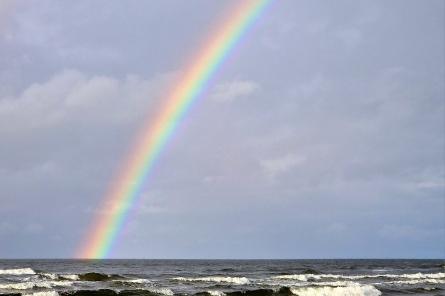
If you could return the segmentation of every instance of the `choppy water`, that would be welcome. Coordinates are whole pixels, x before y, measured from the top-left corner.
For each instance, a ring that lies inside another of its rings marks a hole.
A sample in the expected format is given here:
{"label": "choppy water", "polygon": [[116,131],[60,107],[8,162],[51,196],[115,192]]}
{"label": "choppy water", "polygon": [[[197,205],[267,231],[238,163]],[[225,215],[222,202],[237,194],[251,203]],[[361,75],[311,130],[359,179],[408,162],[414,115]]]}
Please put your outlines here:
{"label": "choppy water", "polygon": [[96,260],[92,261],[70,260],[0,260],[0,294],[15,293],[23,295],[145,295],[156,296],[187,295],[210,296],[266,296],[325,295],[345,296],[406,295],[445,295],[445,260],[439,260]]}

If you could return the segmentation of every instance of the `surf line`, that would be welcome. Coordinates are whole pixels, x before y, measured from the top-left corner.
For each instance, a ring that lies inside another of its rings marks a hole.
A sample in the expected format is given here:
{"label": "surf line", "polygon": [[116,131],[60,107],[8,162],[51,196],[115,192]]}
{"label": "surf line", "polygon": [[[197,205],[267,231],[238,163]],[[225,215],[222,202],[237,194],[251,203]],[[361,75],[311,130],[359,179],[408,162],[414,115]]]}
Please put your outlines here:
{"label": "surf line", "polygon": [[217,71],[250,28],[266,9],[272,0],[237,0],[235,6],[224,20],[216,26],[216,30],[204,42],[202,47],[190,61],[184,72],[185,73],[170,90],[160,111],[154,119],[147,119],[142,129],[121,168],[104,197],[102,203],[103,208],[110,207],[106,211],[96,214],[75,256],[79,258],[108,258],[132,209],[136,204],[143,185],[169,140],[193,103],[201,94]]}

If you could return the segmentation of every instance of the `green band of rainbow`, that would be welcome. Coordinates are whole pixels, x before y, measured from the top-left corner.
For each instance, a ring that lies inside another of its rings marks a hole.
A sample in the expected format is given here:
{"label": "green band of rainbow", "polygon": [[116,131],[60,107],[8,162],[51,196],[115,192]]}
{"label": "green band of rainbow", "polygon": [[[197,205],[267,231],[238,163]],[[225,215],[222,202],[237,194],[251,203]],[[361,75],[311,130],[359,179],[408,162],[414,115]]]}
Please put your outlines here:
{"label": "green band of rainbow", "polygon": [[224,22],[217,27],[216,33],[212,34],[196,57],[192,62],[182,78],[171,91],[162,110],[154,120],[147,120],[145,127],[136,142],[117,179],[113,181],[110,189],[104,199],[103,207],[109,209],[97,216],[86,239],[77,254],[78,258],[105,258],[109,255],[116,240],[132,207],[136,204],[142,186],[153,169],[155,163],[166,144],[192,104],[199,96],[231,51],[253,23],[265,9],[270,0],[238,0],[235,8]]}

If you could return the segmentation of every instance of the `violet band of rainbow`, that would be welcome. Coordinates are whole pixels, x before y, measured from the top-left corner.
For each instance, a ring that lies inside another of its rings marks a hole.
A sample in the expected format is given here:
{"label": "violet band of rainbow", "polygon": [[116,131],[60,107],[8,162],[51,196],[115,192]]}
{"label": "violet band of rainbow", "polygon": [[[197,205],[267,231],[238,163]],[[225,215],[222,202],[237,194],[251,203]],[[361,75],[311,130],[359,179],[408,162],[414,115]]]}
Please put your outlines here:
{"label": "violet band of rainbow", "polygon": [[216,33],[212,34],[198,53],[191,61],[182,78],[173,86],[160,111],[155,119],[147,119],[145,124],[133,147],[116,178],[112,183],[103,200],[103,207],[111,205],[111,209],[97,215],[89,229],[76,254],[76,258],[106,258],[111,252],[132,208],[137,204],[141,189],[154,167],[155,163],[184,116],[209,83],[213,76],[258,17],[264,12],[271,0],[239,0],[226,19],[216,27]]}

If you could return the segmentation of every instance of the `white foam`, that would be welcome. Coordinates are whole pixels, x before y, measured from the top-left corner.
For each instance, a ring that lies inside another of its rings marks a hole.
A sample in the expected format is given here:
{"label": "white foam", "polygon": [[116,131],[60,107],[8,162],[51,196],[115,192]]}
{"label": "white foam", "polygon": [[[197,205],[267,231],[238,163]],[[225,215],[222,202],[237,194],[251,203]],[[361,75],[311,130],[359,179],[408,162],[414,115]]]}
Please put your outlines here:
{"label": "white foam", "polygon": [[433,273],[427,274],[418,273],[414,274],[410,274],[394,275],[388,275],[392,278],[399,278],[418,279],[441,279],[445,278],[445,273]]}
{"label": "white foam", "polygon": [[354,275],[345,275],[323,274],[297,274],[276,276],[272,277],[273,279],[288,280],[308,281],[311,280],[319,280],[324,278],[341,279],[348,279],[353,280],[369,278],[392,278],[397,279],[395,278],[418,279],[445,279],[445,273],[431,273],[429,274],[417,273],[415,274],[376,274]]}
{"label": "white foam", "polygon": [[31,282],[25,282],[27,283],[22,283],[4,284],[0,284],[0,289],[6,289],[23,290],[32,289],[35,285],[35,283]]}
{"label": "white foam", "polygon": [[131,283],[146,284],[153,283],[148,279],[130,279],[126,280],[122,279],[118,279],[116,280],[112,280],[115,282],[120,282]]}
{"label": "white foam", "polygon": [[45,291],[41,292],[36,292],[29,294],[24,294],[24,296],[58,296],[59,294],[55,291]]}
{"label": "white foam", "polygon": [[381,292],[373,286],[369,285],[363,285],[356,284],[343,287],[310,287],[290,288],[291,292],[295,295],[302,296],[377,296],[381,295]]}
{"label": "white foam", "polygon": [[373,269],[372,272],[378,273],[385,272],[392,270],[394,269]]}
{"label": "white foam", "polygon": [[208,293],[212,296],[225,296],[226,294],[224,292],[215,290],[210,290],[206,292]]}
{"label": "white foam", "polygon": [[148,290],[153,293],[160,294],[168,296],[172,296],[174,295],[173,291],[167,288],[155,288]]}
{"label": "white foam", "polygon": [[64,279],[73,280],[71,281],[79,280],[79,275],[73,274],[60,274],[59,277],[63,279]]}
{"label": "white foam", "polygon": [[35,271],[30,268],[21,268],[17,269],[0,269],[0,274],[14,275],[31,274],[36,274]]}
{"label": "white foam", "polygon": [[228,277],[218,276],[215,276],[211,277],[205,277],[189,278],[179,277],[173,278],[174,280],[190,282],[210,282],[225,283],[229,283],[239,285],[249,284],[251,282],[245,277]]}
{"label": "white foam", "polygon": [[147,279],[134,279],[132,280],[127,280],[126,282],[134,283],[138,283],[142,284],[151,283],[151,281]]}
{"label": "white foam", "polygon": [[443,279],[415,279],[411,280],[395,281],[394,281],[379,283],[375,283],[377,284],[381,284],[388,285],[386,284],[404,285],[408,285],[427,284],[445,284],[445,280]]}
{"label": "white foam", "polygon": [[42,273],[41,275],[50,279],[55,280],[59,277],[55,274],[49,273]]}
{"label": "white foam", "polygon": [[314,282],[306,283],[308,285],[327,286],[336,287],[342,287],[349,286],[357,284],[356,283],[349,281],[334,281],[332,282]]}
{"label": "white foam", "polygon": [[43,288],[62,287],[72,286],[73,282],[67,281],[42,281],[38,282],[28,282],[16,283],[4,284],[0,284],[0,289],[4,289],[23,290],[29,290],[35,288]]}
{"label": "white foam", "polygon": [[73,282],[69,281],[53,281],[49,282],[50,286],[53,287],[65,287],[72,286]]}
{"label": "white foam", "polygon": [[290,275],[284,275],[271,277],[274,279],[287,280],[289,280],[308,281],[310,279],[320,279],[321,277],[317,275],[311,274],[294,274]]}
{"label": "white foam", "polygon": [[[352,281],[324,281],[318,282],[310,281],[306,282],[302,281],[298,281],[298,282],[287,283],[284,285],[290,288],[306,287],[313,286],[318,286],[337,287],[344,287],[359,284]],[[262,283],[270,286],[273,285],[281,287],[283,286],[283,283],[269,283],[265,282],[267,283]]]}

